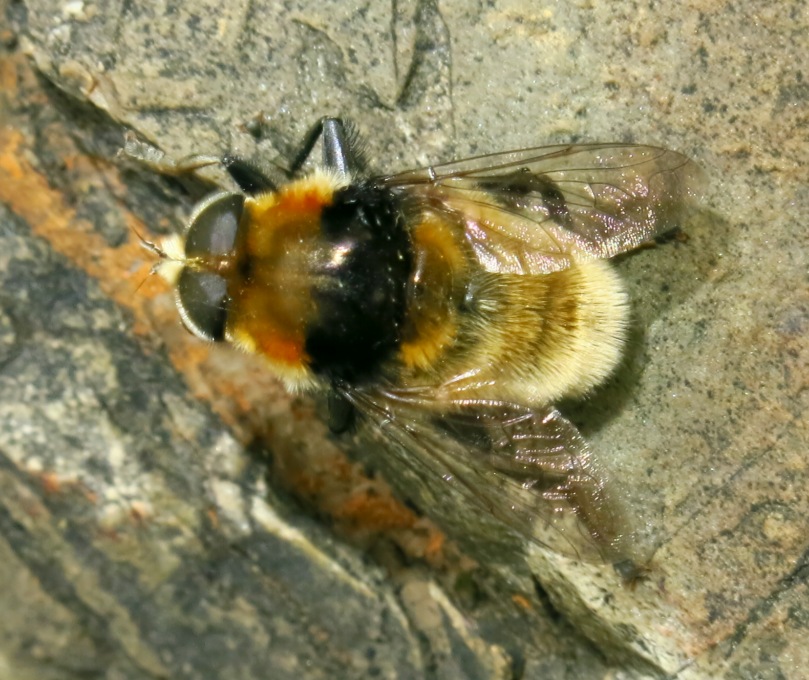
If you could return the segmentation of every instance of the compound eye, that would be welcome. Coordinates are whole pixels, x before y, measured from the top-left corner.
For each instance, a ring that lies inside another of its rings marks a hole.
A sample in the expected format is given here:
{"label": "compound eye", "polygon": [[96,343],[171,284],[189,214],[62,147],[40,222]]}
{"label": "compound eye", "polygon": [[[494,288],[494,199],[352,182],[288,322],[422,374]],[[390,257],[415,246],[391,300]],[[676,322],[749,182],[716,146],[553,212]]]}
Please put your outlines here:
{"label": "compound eye", "polygon": [[[182,319],[187,329],[199,338],[210,341],[224,341],[229,299],[226,279],[218,273],[201,267],[186,266],[181,272],[176,285],[176,301]],[[207,258],[227,256],[233,252],[244,205],[244,196],[224,192],[213,195],[200,203],[192,216],[185,234],[185,257],[189,260],[197,259],[202,263]]]}
{"label": "compound eye", "polygon": [[187,258],[202,257],[213,255],[225,255],[233,251],[239,224],[243,213],[245,199],[243,195],[227,192],[220,192],[202,200],[197,206],[192,215],[185,233],[185,254]]}
{"label": "compound eye", "polygon": [[209,341],[223,341],[228,309],[227,283],[222,276],[213,273],[184,269],[177,282],[176,295],[177,305],[184,324],[188,330],[201,339]]}

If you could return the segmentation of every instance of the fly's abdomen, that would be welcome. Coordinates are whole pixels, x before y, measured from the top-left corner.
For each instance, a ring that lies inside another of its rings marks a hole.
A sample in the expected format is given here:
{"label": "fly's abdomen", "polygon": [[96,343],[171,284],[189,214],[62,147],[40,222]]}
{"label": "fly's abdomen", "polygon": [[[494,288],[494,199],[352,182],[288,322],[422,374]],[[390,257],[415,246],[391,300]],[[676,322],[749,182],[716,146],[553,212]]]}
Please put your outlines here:
{"label": "fly's abdomen", "polygon": [[464,325],[470,350],[464,356],[469,368],[477,367],[479,384],[493,386],[477,396],[515,400],[521,403],[547,405],[561,398],[581,396],[602,383],[619,363],[625,341],[628,319],[627,299],[620,279],[606,261],[595,261],[574,265],[568,269],[539,276],[524,276],[512,274],[484,275],[476,287],[476,306]]}

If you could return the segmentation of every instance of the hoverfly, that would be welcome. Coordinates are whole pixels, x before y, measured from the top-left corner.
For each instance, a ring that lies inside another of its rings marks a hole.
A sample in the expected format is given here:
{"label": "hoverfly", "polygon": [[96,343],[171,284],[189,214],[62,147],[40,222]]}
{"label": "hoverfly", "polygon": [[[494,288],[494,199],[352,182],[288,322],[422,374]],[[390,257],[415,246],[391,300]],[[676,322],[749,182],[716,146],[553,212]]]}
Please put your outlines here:
{"label": "hoverfly", "polygon": [[[257,353],[290,390],[329,392],[335,430],[344,429],[346,412],[357,411],[413,474],[439,476],[512,532],[565,554],[619,561],[631,553],[629,533],[624,531],[607,482],[579,431],[553,405],[562,398],[584,396],[607,379],[619,361],[628,326],[628,300],[621,281],[605,259],[630,250],[678,225],[700,182],[700,168],[680,153],[655,147],[624,144],[564,144],[492,154],[396,174],[375,176],[367,172],[353,133],[339,118],[325,118],[311,131],[285,182],[277,185],[260,167],[239,158],[196,156],[167,167],[152,148],[128,138],[125,153],[164,171],[179,172],[221,162],[239,189],[214,192],[197,205],[182,236],[147,245],[162,259],[156,269],[175,286],[177,306],[186,328],[205,341],[225,341],[246,352]],[[320,139],[323,153],[322,167],[303,174],[300,169]]]}

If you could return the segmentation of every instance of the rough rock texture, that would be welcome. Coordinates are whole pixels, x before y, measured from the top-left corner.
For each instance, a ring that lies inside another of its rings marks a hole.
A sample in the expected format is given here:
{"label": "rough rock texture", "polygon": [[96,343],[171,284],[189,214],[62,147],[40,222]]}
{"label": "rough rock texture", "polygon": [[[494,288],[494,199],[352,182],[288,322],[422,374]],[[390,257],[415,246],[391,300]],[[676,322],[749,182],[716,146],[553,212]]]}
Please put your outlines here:
{"label": "rough rock texture", "polygon": [[[809,49],[805,48],[809,17],[804,4],[545,4],[520,0],[477,5],[452,0],[385,3],[308,2],[146,3],[0,2],[0,578],[0,678],[390,678],[807,677],[809,482],[806,412],[809,377],[809,245],[804,220],[809,211]],[[683,228],[686,238],[622,258],[618,266],[630,284],[637,328],[625,365],[612,383],[583,405],[565,405],[625,494],[626,504],[660,546],[645,580],[628,589],[612,571],[516,548],[495,556],[474,537],[480,512],[468,508],[468,535],[453,521],[453,540],[392,496],[370,467],[349,461],[317,416],[317,404],[285,395],[255,360],[199,345],[178,326],[170,295],[153,276],[133,230],[149,237],[175,230],[217,173],[177,181],[154,176],[115,157],[127,127],[171,154],[232,152],[285,164],[308,126],[325,114],[341,114],[359,123],[371,161],[385,171],[501,149],[572,140],[637,141],[675,148],[700,161],[710,179],[701,211]]]}

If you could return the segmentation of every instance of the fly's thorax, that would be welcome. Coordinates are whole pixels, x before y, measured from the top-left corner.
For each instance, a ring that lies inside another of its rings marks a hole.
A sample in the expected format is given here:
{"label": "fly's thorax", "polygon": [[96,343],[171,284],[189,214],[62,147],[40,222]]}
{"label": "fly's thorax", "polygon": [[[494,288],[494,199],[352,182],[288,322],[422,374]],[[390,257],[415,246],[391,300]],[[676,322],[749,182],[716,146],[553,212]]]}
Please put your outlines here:
{"label": "fly's thorax", "polygon": [[228,281],[229,303],[227,337],[243,349],[262,354],[281,377],[294,387],[303,387],[321,381],[345,380],[356,383],[373,378],[399,345],[405,312],[407,282],[412,268],[412,250],[402,211],[392,193],[366,183],[342,184],[327,175],[317,175],[297,181],[276,193],[247,199],[237,241],[238,263]]}
{"label": "fly's thorax", "polygon": [[391,192],[371,185],[354,184],[336,193],[334,202],[322,211],[321,236],[325,245],[324,258],[314,261],[312,297],[318,310],[308,327],[305,347],[313,371],[318,374],[358,382],[375,378],[384,363],[391,358],[400,344],[406,309],[406,291],[413,264],[413,249],[402,206]]}

